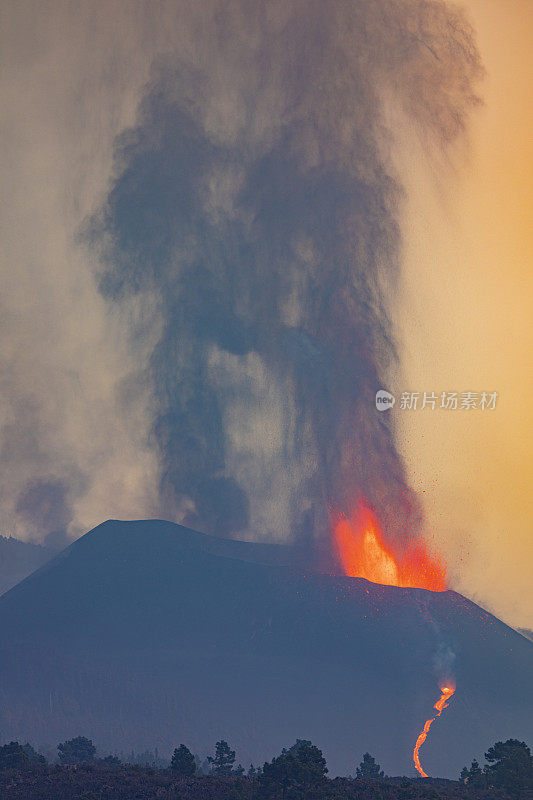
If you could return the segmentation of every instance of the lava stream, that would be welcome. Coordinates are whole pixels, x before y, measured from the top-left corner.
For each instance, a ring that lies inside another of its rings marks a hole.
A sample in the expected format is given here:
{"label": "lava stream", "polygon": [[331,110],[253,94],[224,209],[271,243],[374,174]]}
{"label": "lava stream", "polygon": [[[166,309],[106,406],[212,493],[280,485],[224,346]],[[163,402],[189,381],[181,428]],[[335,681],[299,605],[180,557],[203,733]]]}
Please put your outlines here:
{"label": "lava stream", "polygon": [[428,777],[427,773],[422,768],[419,757],[419,752],[420,748],[426,739],[430,728],[435,719],[440,716],[444,708],[448,707],[448,701],[455,692],[455,685],[449,684],[441,688],[441,696],[434,706],[438,713],[432,718],[427,720],[422,731],[417,739],[413,753],[413,759],[417,770],[422,777]]}

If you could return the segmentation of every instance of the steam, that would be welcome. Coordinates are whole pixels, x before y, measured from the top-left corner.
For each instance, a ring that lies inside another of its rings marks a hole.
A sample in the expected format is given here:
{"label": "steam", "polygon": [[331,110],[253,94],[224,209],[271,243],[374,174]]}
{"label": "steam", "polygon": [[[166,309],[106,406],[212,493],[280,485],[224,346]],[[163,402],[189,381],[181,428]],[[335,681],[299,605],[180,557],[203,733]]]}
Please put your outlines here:
{"label": "steam", "polygon": [[[444,151],[464,130],[480,69],[469,26],[459,11],[440,2],[274,0],[268,3],[203,1],[161,4],[161,20],[152,20],[145,40],[137,33],[146,64],[154,61],[134,125],[122,132],[115,145],[112,185],[102,186],[84,215],[83,242],[75,245],[86,260],[81,271],[110,356],[102,368],[110,402],[87,418],[83,399],[69,431],[35,392],[17,394],[17,441],[31,442],[17,462],[14,513],[23,525],[44,518],[41,509],[51,504],[48,527],[75,529],[83,503],[101,519],[139,493],[135,508],[224,534],[322,536],[328,528],[328,509],[350,513],[362,493],[376,510],[387,534],[395,538],[417,530],[421,513],[407,483],[388,415],[375,411],[374,396],[397,362],[389,312],[399,271],[401,240],[397,221],[402,189],[390,163],[395,134],[386,127],[388,106],[399,106],[413,133],[429,147]],[[76,425],[87,443],[96,431],[100,445],[93,457],[71,446]],[[84,374],[83,358],[96,359],[94,337],[85,351],[68,355],[79,376]],[[120,476],[109,492],[93,489],[99,472]],[[146,23],[147,6],[134,3],[133,27]],[[60,336],[78,323],[76,313]],[[132,463],[142,465],[131,480]]]}
{"label": "steam", "polygon": [[454,679],[455,673],[455,669],[456,655],[455,651],[449,644],[442,641],[438,644],[434,659],[434,669],[439,680],[447,682]]}

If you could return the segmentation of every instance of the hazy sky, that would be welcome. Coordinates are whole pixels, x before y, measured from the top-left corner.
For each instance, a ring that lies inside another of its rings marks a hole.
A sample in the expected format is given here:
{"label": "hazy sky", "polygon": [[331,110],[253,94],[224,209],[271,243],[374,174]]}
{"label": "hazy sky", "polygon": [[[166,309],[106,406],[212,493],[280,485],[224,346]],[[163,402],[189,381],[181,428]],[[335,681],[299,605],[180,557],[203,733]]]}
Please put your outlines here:
{"label": "hazy sky", "polygon": [[[143,377],[143,366],[160,334],[157,300],[149,291],[112,311],[97,289],[98,255],[78,242],[79,227],[102,203],[110,186],[114,137],[135,121],[136,109],[155,54],[178,46],[190,56],[191,40],[166,19],[172,4],[141,3],[107,2],[104,23],[99,2],[71,3],[18,1],[4,4],[4,102],[7,108],[4,178],[7,196],[2,277],[2,446],[0,523],[3,533],[38,539],[45,519],[48,531],[67,527],[73,536],[110,517],[158,516],[159,461],[150,430],[154,401]],[[396,411],[400,449],[409,466],[413,486],[423,498],[429,535],[444,548],[454,586],[513,624],[533,627],[533,569],[531,477],[532,427],[528,408],[533,382],[530,358],[533,242],[531,153],[533,62],[533,0],[467,0],[487,74],[480,91],[486,105],[473,113],[468,140],[450,154],[446,170],[437,169],[435,152],[424,158],[413,136],[402,136],[394,157],[408,194],[404,209],[404,267],[396,313],[402,373],[391,378],[395,389],[418,391],[499,391],[498,408],[490,412]],[[204,22],[199,4],[190,3],[192,26],[201,31]],[[262,437],[268,428],[260,414],[248,421]],[[257,380],[267,394],[272,384],[261,374]],[[126,331],[137,331],[134,354]],[[42,476],[29,486],[28,475]]]}
{"label": "hazy sky", "polygon": [[[531,489],[533,441],[533,426],[529,398],[533,396],[532,346],[533,254],[533,105],[530,98],[533,81],[533,1],[508,3],[503,0],[470,0],[467,5],[478,35],[478,42],[487,73],[482,93],[486,105],[475,113],[468,152],[457,156],[457,177],[445,186],[432,187],[427,170],[411,171],[403,303],[400,318],[403,336],[401,388],[422,391],[499,391],[497,410],[489,413],[431,412],[397,413],[414,487],[424,493],[429,528],[446,546],[455,587],[517,625],[533,626],[533,493]],[[416,161],[409,159],[409,171]]]}

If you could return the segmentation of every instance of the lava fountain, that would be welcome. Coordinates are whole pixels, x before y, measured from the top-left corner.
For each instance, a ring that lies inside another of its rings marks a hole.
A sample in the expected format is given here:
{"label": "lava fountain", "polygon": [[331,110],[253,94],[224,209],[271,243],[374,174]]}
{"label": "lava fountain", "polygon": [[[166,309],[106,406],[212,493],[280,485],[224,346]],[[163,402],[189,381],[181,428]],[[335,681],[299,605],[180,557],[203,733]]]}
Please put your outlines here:
{"label": "lava fountain", "polygon": [[434,707],[437,711],[436,715],[425,722],[422,732],[418,736],[413,753],[413,759],[417,770],[422,777],[429,777],[423,769],[420,762],[419,753],[420,748],[426,739],[430,728],[432,724],[435,720],[449,704],[447,702],[455,692],[455,685],[449,681],[447,685],[440,687],[441,693],[439,700],[435,703]]}
{"label": "lava fountain", "polygon": [[447,589],[445,567],[440,559],[429,555],[424,544],[420,542],[407,542],[401,550],[386,542],[374,511],[365,501],[361,501],[353,520],[343,515],[334,516],[332,520],[334,541],[340,563],[346,575],[354,577],[361,577],[376,583],[401,587],[422,588],[434,591],[443,591]]}

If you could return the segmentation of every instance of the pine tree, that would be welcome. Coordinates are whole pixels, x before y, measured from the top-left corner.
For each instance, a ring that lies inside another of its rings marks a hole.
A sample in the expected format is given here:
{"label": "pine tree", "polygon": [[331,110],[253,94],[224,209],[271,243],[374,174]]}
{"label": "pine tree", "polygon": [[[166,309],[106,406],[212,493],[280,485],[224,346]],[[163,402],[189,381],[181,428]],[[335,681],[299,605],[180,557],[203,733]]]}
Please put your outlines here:
{"label": "pine tree", "polygon": [[254,766],[252,762],[248,771],[247,776],[249,779],[254,780],[258,777],[258,771]]}
{"label": "pine tree", "polygon": [[514,739],[509,739],[504,742],[497,742],[485,753],[485,757],[489,763],[485,768],[484,772],[489,785],[502,787],[509,792],[518,792],[524,789],[533,789],[533,759],[530,749],[525,742]]}
{"label": "pine tree", "polygon": [[475,782],[479,782],[483,774],[478,762],[474,759],[471,764],[471,767],[469,768],[465,766],[461,771],[460,776],[460,780],[464,783],[472,784]]}
{"label": "pine tree", "polygon": [[194,757],[190,750],[184,745],[184,744],[180,744],[179,748],[175,748],[171,761],[171,769],[177,774],[186,777],[192,777],[196,772],[196,765]]}
{"label": "pine tree", "polygon": [[281,754],[270,762],[266,762],[259,777],[263,791],[267,796],[286,797],[288,791],[294,800],[307,797],[311,789],[319,787],[324,780],[328,771],[326,762],[321,751],[308,740],[298,740],[289,750],[283,750]]}
{"label": "pine tree", "polygon": [[474,780],[478,778],[482,775],[482,771],[478,761],[474,759],[471,764],[469,771],[469,777],[470,781]]}
{"label": "pine tree", "polygon": [[228,744],[224,739],[216,743],[215,753],[215,757],[208,756],[208,761],[212,766],[211,772],[218,775],[228,775],[232,773],[236,756],[235,751],[231,750]]}
{"label": "pine tree", "polygon": [[373,779],[379,779],[384,778],[384,773],[381,769],[379,764],[376,763],[374,758],[369,753],[365,753],[362,761],[356,769],[356,778]]}

